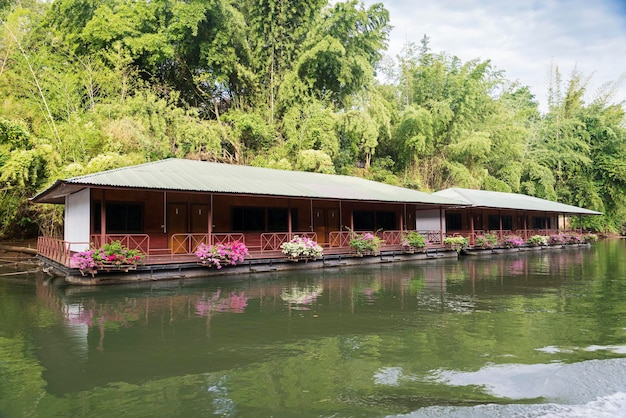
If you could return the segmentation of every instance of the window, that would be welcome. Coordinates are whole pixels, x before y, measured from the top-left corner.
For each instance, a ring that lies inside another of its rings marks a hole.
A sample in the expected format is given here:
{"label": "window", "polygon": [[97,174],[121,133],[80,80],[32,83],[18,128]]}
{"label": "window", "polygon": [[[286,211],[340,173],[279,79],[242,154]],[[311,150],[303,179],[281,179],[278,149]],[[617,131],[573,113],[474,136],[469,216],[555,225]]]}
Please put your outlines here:
{"label": "window", "polygon": [[265,212],[264,208],[256,207],[235,207],[232,211],[232,227],[233,231],[265,231]]}
{"label": "window", "polygon": [[497,215],[488,215],[488,230],[500,230],[500,217],[502,220],[502,230],[512,230],[512,216],[508,215],[501,216]]}
{"label": "window", "polygon": [[[236,207],[232,209],[232,230],[244,232],[256,231],[285,232],[289,230],[288,221],[289,223],[288,208],[274,208],[252,207]],[[297,209],[293,208],[291,213],[292,221],[292,225],[298,225]]]}
{"label": "window", "polygon": [[376,213],[376,229],[393,230],[397,229],[396,224],[396,212],[378,211]]}
{"label": "window", "polygon": [[459,231],[463,229],[462,226],[462,215],[459,213],[446,213],[446,229],[449,231]]}
{"label": "window", "polygon": [[550,229],[551,227],[551,218],[549,217],[533,217],[532,220],[532,228],[535,229]]}
{"label": "window", "polygon": [[375,216],[373,211],[353,211],[354,228],[355,230],[368,231],[373,231],[375,228],[374,216]]}
{"label": "window", "polygon": [[397,229],[396,222],[396,213],[389,211],[353,211],[354,229],[358,231],[375,231],[380,229],[387,230],[393,230]]}
{"label": "window", "polygon": [[[143,205],[136,203],[106,203],[106,233],[139,233],[143,232]],[[94,228],[94,232],[101,232],[101,203],[97,202],[94,206],[94,217],[93,222]]]}

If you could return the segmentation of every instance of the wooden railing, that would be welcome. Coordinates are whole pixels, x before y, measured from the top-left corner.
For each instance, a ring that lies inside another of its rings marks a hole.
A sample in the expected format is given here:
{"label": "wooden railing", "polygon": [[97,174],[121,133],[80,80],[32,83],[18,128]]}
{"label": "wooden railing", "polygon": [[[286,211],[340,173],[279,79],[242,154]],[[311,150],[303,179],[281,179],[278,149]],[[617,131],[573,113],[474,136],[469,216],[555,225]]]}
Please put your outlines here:
{"label": "wooden railing", "polygon": [[391,230],[387,231],[386,229],[386,231],[382,231],[381,238],[384,241],[384,245],[401,245],[404,234],[404,232],[403,231],[395,230]]}
{"label": "wooden railing", "polygon": [[69,267],[72,254],[71,246],[84,246],[86,249],[90,244],[86,242],[71,242],[49,237],[39,237],[37,243],[37,250],[38,254],[63,265]]}
{"label": "wooden railing", "polygon": [[171,254],[191,254],[196,251],[198,246],[202,243],[207,243],[208,239],[208,234],[204,233],[186,233],[182,234],[173,234],[170,238],[170,244],[169,248]]}
{"label": "wooden railing", "polygon": [[220,243],[225,244],[231,242],[238,241],[245,244],[246,242],[245,234],[241,233],[216,233],[211,235],[211,244],[215,245]]}
{"label": "wooden railing", "polygon": [[424,230],[420,231],[417,231],[424,236],[427,242],[427,245],[442,245],[442,237],[443,235],[441,231],[437,230]]}
{"label": "wooden railing", "polygon": [[375,234],[371,231],[353,231],[355,232],[347,231],[331,231],[329,234],[329,247],[349,247],[351,238],[355,234],[368,234],[366,233]]}
{"label": "wooden railing", "polygon": [[103,244],[100,234],[93,234],[91,237],[91,241],[95,248],[100,248],[105,243],[110,243],[116,241],[120,241],[122,245],[130,249],[136,249],[141,251],[144,253],[148,253],[150,248],[150,236],[146,234],[105,234],[105,241]]}
{"label": "wooden railing", "polygon": [[[384,245],[401,245],[404,237],[409,231],[389,230],[391,231],[382,231],[382,236],[379,232],[379,234],[384,242]],[[440,231],[426,230],[420,230],[418,231],[413,231],[422,235],[429,245],[441,245],[441,235]]]}
{"label": "wooden railing", "polygon": [[499,242],[503,240],[508,236],[514,235],[520,237],[525,240],[534,235],[549,236],[560,232],[554,229],[519,229],[517,230],[492,230],[488,231],[480,230],[475,230],[473,232],[467,230],[457,231],[451,231],[446,234],[446,236],[461,236],[469,238],[469,244],[472,245],[475,243],[476,237],[488,234],[495,235]]}
{"label": "wooden railing", "polygon": [[280,250],[281,245],[286,242],[289,242],[294,236],[305,237],[317,242],[317,234],[314,232],[295,232],[289,233],[285,233],[262,233],[260,237],[261,239],[261,251],[269,251]]}

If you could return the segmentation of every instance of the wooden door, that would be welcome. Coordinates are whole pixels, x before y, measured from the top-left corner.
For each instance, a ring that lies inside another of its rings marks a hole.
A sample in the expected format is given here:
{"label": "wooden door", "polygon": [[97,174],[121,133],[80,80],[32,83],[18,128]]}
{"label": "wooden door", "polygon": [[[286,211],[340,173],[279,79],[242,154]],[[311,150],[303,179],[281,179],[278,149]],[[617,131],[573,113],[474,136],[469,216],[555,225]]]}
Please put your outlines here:
{"label": "wooden door", "polygon": [[191,207],[190,221],[191,225],[191,233],[208,233],[208,205],[204,204],[192,204]]}
{"label": "wooden door", "polygon": [[168,245],[174,253],[185,253],[187,250],[184,237],[178,236],[172,237],[176,234],[183,234],[188,232],[188,219],[187,204],[181,203],[168,203],[167,208],[167,223]]}
{"label": "wooden door", "polygon": [[340,226],[339,213],[338,209],[328,208],[314,208],[313,211],[314,217],[313,221],[314,227],[314,231],[317,235],[317,243],[323,246],[328,242],[328,234],[332,231],[340,231]]}
{"label": "wooden door", "polygon": [[337,209],[327,209],[327,233],[331,232],[332,231],[339,231],[341,230],[340,223],[339,210]]}

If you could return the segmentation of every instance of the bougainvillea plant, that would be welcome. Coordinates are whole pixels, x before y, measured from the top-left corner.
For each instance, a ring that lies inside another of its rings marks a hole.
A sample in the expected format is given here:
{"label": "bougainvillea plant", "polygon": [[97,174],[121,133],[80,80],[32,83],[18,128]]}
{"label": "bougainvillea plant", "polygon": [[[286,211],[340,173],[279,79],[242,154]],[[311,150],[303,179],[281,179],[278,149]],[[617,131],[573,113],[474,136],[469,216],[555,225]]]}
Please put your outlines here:
{"label": "bougainvillea plant", "polygon": [[361,234],[353,233],[351,238],[349,244],[359,255],[363,254],[367,252],[371,252],[376,253],[379,249],[382,244],[382,240],[377,236],[369,232],[364,233],[359,233]]}
{"label": "bougainvillea plant", "polygon": [[111,266],[118,267],[135,265],[142,259],[142,254],[140,250],[136,249],[130,249],[122,244],[120,241],[114,241],[103,245],[99,249],[91,248],[87,250],[74,253],[70,260],[70,267],[77,268],[82,271],[94,271],[105,266]]}
{"label": "bougainvillea plant", "polygon": [[220,269],[225,266],[229,265],[233,266],[240,262],[244,261],[245,257],[250,254],[247,248],[241,241],[234,241],[229,243],[220,243],[213,245],[208,245],[202,242],[196,249],[195,254],[200,260],[201,264]]}
{"label": "bougainvillea plant", "polygon": [[503,242],[504,246],[507,248],[515,248],[523,246],[525,242],[524,241],[521,237],[514,235],[510,235],[512,236],[506,236]]}

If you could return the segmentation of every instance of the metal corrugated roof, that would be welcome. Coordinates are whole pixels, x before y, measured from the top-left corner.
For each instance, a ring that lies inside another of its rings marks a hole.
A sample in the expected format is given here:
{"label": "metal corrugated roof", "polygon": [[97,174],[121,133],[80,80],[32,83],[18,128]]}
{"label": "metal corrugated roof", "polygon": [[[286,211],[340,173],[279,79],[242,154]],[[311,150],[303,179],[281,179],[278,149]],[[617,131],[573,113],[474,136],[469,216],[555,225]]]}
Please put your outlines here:
{"label": "metal corrugated roof", "polygon": [[179,159],[169,159],[154,162],[120,168],[59,181],[31,199],[36,202],[45,203],[60,202],[60,197],[84,187],[106,187],[237,194],[364,201],[448,205],[459,205],[458,201],[444,197],[372,181],[356,177],[305,172],[289,171],[255,167]]}
{"label": "metal corrugated roof", "polygon": [[466,189],[462,188],[450,188],[433,193],[436,195],[457,200],[466,205],[477,207],[504,209],[510,209],[571,214],[596,215],[602,215],[602,213],[574,206],[551,201],[522,194]]}

